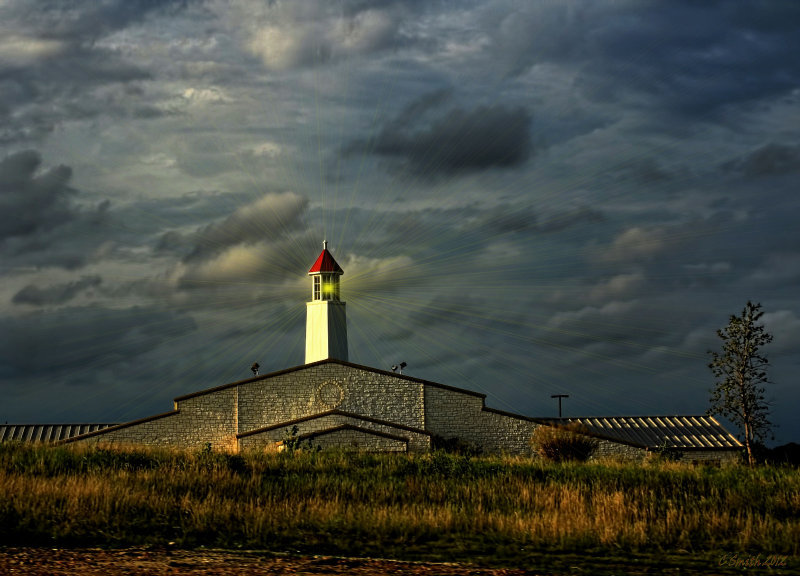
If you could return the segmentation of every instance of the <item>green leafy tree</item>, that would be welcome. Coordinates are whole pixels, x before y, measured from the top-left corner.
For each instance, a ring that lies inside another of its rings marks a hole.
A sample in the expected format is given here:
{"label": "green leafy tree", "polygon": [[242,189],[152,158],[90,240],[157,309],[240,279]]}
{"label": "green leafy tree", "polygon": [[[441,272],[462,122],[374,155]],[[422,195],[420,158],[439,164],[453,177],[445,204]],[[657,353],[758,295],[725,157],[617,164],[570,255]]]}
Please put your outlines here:
{"label": "green leafy tree", "polygon": [[740,316],[732,315],[727,326],[716,332],[723,342],[722,352],[708,351],[713,356],[709,366],[716,379],[715,387],[711,391],[709,414],[718,414],[728,419],[742,431],[749,465],[754,463],[753,448],[756,442],[763,442],[766,435],[770,434],[772,425],[768,418],[769,411],[764,385],[769,383],[767,372],[768,360],[759,350],[774,339],[758,322],[763,315],[760,305],[748,301]]}

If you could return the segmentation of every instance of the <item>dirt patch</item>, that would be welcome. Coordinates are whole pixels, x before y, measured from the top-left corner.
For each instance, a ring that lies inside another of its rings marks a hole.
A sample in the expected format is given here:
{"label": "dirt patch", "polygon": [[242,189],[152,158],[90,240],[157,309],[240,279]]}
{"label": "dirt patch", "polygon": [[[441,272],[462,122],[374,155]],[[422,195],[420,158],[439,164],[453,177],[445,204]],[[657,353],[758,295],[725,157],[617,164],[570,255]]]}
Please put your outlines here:
{"label": "dirt patch", "polygon": [[237,552],[218,550],[182,550],[138,548],[115,550],[85,549],[7,548],[0,550],[0,574],[34,576],[80,575],[85,576],[145,576],[156,575],[181,576],[186,575],[219,576],[305,575],[314,576],[347,574],[353,576],[403,575],[416,576],[518,576],[532,574],[523,570],[481,568],[462,564],[435,564],[400,562],[385,560],[326,557],[293,557],[254,552]]}

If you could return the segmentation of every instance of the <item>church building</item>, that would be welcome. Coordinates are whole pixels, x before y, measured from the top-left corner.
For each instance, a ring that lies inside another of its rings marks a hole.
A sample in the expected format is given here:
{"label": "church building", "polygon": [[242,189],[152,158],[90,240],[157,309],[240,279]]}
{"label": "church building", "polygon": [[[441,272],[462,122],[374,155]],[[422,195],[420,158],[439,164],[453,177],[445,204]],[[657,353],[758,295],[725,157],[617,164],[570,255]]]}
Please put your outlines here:
{"label": "church building", "polygon": [[255,364],[253,377],[176,397],[171,411],[116,425],[97,425],[66,437],[54,437],[55,431],[35,430],[35,425],[0,426],[0,438],[70,442],[164,446],[194,449],[206,446],[225,451],[282,450],[288,442],[318,448],[396,452],[426,452],[442,441],[458,442],[486,453],[531,454],[530,439],[535,428],[577,421],[588,434],[598,440],[597,456],[612,456],[639,460],[654,451],[669,448],[692,460],[731,459],[742,445],[711,416],[633,417],[566,419],[541,419],[502,411],[486,406],[486,395],[473,391],[353,363],[348,360],[346,305],[341,299],[340,278],[344,272],[324,243],[322,251],[308,272],[311,298],[307,305],[305,364],[258,376]]}

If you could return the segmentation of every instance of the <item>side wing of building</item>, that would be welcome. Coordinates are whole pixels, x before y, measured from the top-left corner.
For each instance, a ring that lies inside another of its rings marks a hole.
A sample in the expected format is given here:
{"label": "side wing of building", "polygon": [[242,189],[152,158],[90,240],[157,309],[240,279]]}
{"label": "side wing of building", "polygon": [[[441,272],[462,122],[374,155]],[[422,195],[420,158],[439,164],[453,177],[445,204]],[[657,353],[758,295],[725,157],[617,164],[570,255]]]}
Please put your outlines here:
{"label": "side wing of building", "polygon": [[434,383],[426,383],[425,388],[425,428],[432,434],[446,440],[454,439],[479,449],[485,453],[504,454],[530,454],[531,450],[529,442],[537,423],[527,417],[486,407],[484,394]]}

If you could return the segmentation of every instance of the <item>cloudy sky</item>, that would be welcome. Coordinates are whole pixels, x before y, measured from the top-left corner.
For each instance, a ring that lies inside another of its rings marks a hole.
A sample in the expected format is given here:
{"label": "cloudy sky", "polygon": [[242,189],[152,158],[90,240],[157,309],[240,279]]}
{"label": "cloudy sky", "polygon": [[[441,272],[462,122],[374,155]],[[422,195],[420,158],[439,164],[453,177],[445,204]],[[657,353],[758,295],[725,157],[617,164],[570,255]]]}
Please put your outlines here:
{"label": "cloudy sky", "polygon": [[124,421],[172,409],[172,397],[248,377],[254,360],[267,372],[302,364],[309,269],[326,238],[342,268],[352,362],[383,368],[405,360],[408,374],[486,393],[488,405],[533,416],[555,416],[554,393],[567,393],[565,415],[703,414],[713,382],[707,351],[721,346],[715,333],[750,300],[762,303],[774,342],[768,346],[776,443],[800,441],[798,373],[800,369],[800,8],[796,2],[576,2],[265,1],[0,0],[0,422]]}

